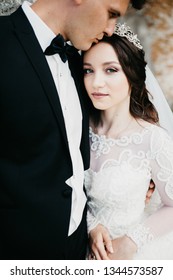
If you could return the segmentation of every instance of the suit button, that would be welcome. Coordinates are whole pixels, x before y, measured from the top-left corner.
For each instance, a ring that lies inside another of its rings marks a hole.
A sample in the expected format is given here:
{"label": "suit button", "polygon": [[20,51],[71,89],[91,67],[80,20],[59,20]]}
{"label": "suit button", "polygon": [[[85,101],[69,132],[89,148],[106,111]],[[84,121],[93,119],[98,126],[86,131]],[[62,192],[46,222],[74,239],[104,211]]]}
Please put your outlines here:
{"label": "suit button", "polygon": [[72,192],[70,189],[67,189],[62,192],[62,193],[64,197],[70,197]]}

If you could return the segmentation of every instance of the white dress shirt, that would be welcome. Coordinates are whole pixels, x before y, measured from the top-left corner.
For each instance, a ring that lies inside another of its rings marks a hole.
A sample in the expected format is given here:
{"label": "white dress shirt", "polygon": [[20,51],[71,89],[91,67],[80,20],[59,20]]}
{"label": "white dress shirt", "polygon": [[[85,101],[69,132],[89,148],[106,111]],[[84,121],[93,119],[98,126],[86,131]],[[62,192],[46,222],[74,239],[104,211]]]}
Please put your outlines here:
{"label": "white dress shirt", "polygon": [[[69,227],[69,235],[71,235],[77,228],[80,223],[82,217],[83,211],[86,201],[86,197],[83,189],[84,171],[83,162],[80,150],[80,146],[82,130],[82,114],[79,100],[77,92],[73,78],[72,78],[68,63],[68,61],[63,63],[58,53],[51,56],[46,56],[47,61],[49,65],[57,90],[61,105],[64,118],[68,141],[71,158],[72,162],[73,170],[73,176],[69,178],[66,182],[72,189],[72,202],[71,215]],[[22,5],[23,10],[33,28],[33,29],[43,51],[49,46],[52,39],[56,36],[53,32],[41,19],[31,8],[31,3],[25,1]]]}

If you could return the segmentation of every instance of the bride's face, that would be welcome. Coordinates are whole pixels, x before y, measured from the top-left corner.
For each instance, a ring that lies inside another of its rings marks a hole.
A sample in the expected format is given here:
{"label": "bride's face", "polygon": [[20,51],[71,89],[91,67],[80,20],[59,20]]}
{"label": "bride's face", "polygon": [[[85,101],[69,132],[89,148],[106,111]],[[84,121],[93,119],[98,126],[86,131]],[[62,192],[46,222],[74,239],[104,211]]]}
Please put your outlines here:
{"label": "bride's face", "polygon": [[87,92],[95,108],[102,110],[120,109],[124,103],[127,109],[129,108],[130,96],[130,89],[128,81],[124,73],[120,64],[117,56],[113,47],[109,44],[104,42],[100,42],[92,47],[84,55],[84,81]]}

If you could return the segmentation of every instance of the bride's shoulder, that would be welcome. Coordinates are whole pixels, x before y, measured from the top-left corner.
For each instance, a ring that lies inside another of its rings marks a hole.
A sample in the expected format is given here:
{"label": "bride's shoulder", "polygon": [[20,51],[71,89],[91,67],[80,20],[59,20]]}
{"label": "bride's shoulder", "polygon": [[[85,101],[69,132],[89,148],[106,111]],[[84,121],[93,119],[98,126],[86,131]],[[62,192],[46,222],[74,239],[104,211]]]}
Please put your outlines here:
{"label": "bride's shoulder", "polygon": [[138,125],[142,128],[140,129],[145,130],[150,138],[155,139],[158,143],[159,139],[161,140],[166,139],[170,139],[170,141],[173,141],[173,140],[168,133],[167,130],[162,127],[158,124],[149,123],[149,122],[142,120],[138,120]]}
{"label": "bride's shoulder", "polygon": [[167,130],[159,125],[150,123],[146,128],[147,129],[149,133],[148,132],[149,137],[149,141],[152,147],[158,147],[158,149],[162,149],[160,148],[167,149],[173,149],[173,140],[171,136],[170,135]]}
{"label": "bride's shoulder", "polygon": [[138,125],[145,129],[147,129],[151,131],[157,131],[161,133],[168,134],[166,130],[167,129],[162,128],[159,124],[153,123],[148,122],[144,120],[138,120]]}

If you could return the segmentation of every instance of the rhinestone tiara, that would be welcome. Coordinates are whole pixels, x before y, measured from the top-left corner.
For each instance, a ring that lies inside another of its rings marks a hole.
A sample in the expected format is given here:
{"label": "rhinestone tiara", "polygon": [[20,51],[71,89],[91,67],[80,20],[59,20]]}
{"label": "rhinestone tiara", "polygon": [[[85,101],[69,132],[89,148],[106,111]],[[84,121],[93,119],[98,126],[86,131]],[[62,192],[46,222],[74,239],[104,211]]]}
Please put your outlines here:
{"label": "rhinestone tiara", "polygon": [[118,36],[127,38],[128,40],[134,44],[137,48],[142,49],[143,49],[142,45],[141,45],[140,41],[137,37],[137,34],[134,34],[129,26],[125,23],[121,24],[122,23],[118,23],[115,25],[114,34],[117,34]]}

